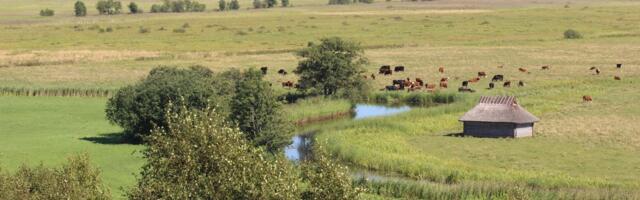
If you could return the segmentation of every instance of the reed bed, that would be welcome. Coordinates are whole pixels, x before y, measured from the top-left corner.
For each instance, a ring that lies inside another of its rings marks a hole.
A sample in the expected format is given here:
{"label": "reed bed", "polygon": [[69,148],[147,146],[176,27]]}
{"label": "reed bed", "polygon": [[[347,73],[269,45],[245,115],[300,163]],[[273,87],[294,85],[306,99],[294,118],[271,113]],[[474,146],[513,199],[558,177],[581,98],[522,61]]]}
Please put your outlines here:
{"label": "reed bed", "polygon": [[65,97],[69,96],[84,97],[111,97],[117,91],[108,89],[95,89],[73,88],[20,88],[4,87],[0,87],[0,96],[60,96]]}

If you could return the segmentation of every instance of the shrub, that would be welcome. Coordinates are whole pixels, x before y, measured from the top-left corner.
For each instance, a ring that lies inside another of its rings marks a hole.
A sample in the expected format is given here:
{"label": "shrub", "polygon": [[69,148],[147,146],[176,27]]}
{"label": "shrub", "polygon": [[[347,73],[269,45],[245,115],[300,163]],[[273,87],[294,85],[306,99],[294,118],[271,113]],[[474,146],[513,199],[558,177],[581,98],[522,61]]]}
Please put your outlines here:
{"label": "shrub", "polygon": [[173,0],[175,1],[168,0],[164,0],[163,5],[153,4],[150,11],[154,13],[163,12],[201,12],[205,11],[206,7],[206,5],[198,2],[197,1],[187,0]]}
{"label": "shrub", "polygon": [[578,31],[571,29],[569,29],[564,32],[564,38],[567,39],[578,39],[582,38],[582,36]]}
{"label": "shrub", "polygon": [[108,0],[101,0],[96,3],[96,8],[102,16],[103,15],[108,15],[119,14],[121,9],[122,9],[122,5],[120,1]]}
{"label": "shrub", "polygon": [[55,15],[55,11],[47,8],[48,9],[44,9],[40,11],[40,16],[53,16]]}
{"label": "shrub", "polygon": [[183,26],[181,27],[185,29],[190,27],[190,24],[189,23],[185,23],[182,25]]}
{"label": "shrub", "polygon": [[109,191],[102,183],[99,170],[91,166],[87,155],[79,155],[68,158],[68,161],[59,168],[47,168],[42,165],[32,168],[25,166],[20,167],[15,173],[0,173],[0,198],[3,199],[111,199]]}
{"label": "shrub", "polygon": [[319,152],[321,146],[317,145],[314,150],[314,155],[310,161],[305,161],[302,167],[303,173],[303,180],[308,181],[309,184],[307,190],[302,195],[303,200],[329,199],[342,200],[358,199],[361,193],[365,191],[364,188],[356,187],[352,181],[347,168],[337,163],[332,162],[326,157],[324,152]]}
{"label": "shrub", "polygon": [[113,28],[112,27],[108,27],[104,30],[107,32],[113,32]]}
{"label": "shrub", "polygon": [[128,6],[129,10],[131,14],[138,14],[143,12],[141,8],[140,10],[138,6],[135,2],[131,2]]}
{"label": "shrub", "polygon": [[149,29],[141,26],[140,28],[139,26],[139,33],[146,34],[144,33],[149,33],[150,32]]}
{"label": "shrub", "polygon": [[288,7],[290,3],[289,0],[281,0],[281,6],[284,7]]}
{"label": "shrub", "polygon": [[186,29],[182,28],[177,28],[172,30],[174,31],[172,32],[177,33],[185,33],[186,31]]}
{"label": "shrub", "polygon": [[227,4],[225,0],[219,0],[218,5],[219,3],[219,9],[220,11],[224,11],[227,10]]}
{"label": "shrub", "polygon": [[166,111],[165,116],[167,123],[166,128],[155,128],[148,138],[148,148],[144,150],[143,154],[146,161],[136,187],[128,192],[129,199],[278,199],[288,200],[299,199],[299,178],[290,163],[281,157],[264,156],[262,149],[256,148],[251,145],[243,138],[243,134],[224,119],[225,115],[212,108],[206,108],[202,111],[194,111],[189,109],[187,105],[182,105],[178,112]]}
{"label": "shrub", "polygon": [[135,142],[141,142],[142,137],[149,134],[154,126],[166,127],[168,123],[165,114],[168,109],[177,110],[177,108],[171,108],[169,102],[177,102],[183,97],[185,106],[190,109],[204,109],[209,103],[214,104],[221,105],[221,108],[226,108],[228,100],[220,100],[225,96],[224,90],[220,90],[215,87],[230,87],[223,84],[216,84],[212,73],[209,69],[199,66],[195,66],[185,69],[181,69],[173,67],[160,67],[153,69],[145,79],[135,85],[124,87],[118,90],[115,95],[108,100],[106,111],[107,119],[112,123],[124,128],[125,137]]}
{"label": "shrub", "polygon": [[276,6],[277,4],[277,0],[265,0],[266,6],[266,7],[271,8]]}
{"label": "shrub", "polygon": [[85,4],[81,1],[77,1],[74,6],[74,12],[75,16],[79,17],[82,16],[86,16],[87,12],[87,10]]}
{"label": "shrub", "polygon": [[238,0],[231,0],[228,7],[230,8],[228,9],[234,10],[238,10],[240,9],[240,5]]}
{"label": "shrub", "polygon": [[253,7],[256,9],[263,8],[263,4],[261,0],[254,0],[253,3]]}

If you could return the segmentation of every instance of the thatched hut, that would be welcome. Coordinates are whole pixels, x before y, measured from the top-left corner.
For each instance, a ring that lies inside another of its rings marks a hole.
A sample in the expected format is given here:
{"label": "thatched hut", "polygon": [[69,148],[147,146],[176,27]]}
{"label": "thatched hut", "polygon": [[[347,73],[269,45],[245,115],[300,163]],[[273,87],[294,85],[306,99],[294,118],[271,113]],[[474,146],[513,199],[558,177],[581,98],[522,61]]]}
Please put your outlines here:
{"label": "thatched hut", "polygon": [[475,107],[466,113],[458,120],[464,123],[464,135],[479,137],[528,137],[533,135],[533,129],[534,123],[540,120],[527,111],[518,104],[515,97],[511,96],[497,96],[491,97],[483,96]]}

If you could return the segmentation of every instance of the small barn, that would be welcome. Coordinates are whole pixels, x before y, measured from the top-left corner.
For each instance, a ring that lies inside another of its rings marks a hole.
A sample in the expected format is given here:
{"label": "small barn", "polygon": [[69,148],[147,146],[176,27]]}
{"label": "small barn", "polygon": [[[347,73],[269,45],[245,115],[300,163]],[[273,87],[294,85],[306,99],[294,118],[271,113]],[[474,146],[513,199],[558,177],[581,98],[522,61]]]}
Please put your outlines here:
{"label": "small barn", "polygon": [[533,131],[534,123],[538,122],[539,119],[527,111],[517,103],[516,98],[512,96],[483,96],[475,107],[463,115],[459,120],[463,123],[464,129],[463,134],[476,137],[528,137],[533,135]]}

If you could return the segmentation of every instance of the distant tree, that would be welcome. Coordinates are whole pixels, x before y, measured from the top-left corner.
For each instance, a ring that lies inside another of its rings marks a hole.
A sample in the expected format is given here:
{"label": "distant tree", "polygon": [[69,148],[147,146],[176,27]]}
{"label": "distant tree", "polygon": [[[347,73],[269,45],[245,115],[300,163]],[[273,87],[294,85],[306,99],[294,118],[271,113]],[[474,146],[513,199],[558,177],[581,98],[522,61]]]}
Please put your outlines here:
{"label": "distant tree", "polygon": [[187,69],[183,69],[172,67],[159,67],[150,71],[148,76],[137,84],[119,89],[114,96],[109,99],[107,103],[106,114],[107,118],[110,122],[120,126],[124,129],[125,136],[135,142],[141,142],[144,135],[148,135],[154,126],[166,127],[167,123],[165,113],[167,109],[177,110],[177,108],[169,108],[169,102],[176,102],[182,98],[189,109],[204,109],[208,104],[220,105],[220,111],[224,111],[228,107],[228,98],[225,98],[226,95],[233,95],[222,92],[217,87],[231,87],[226,85],[216,84],[213,74],[209,69],[199,66],[195,66]]}
{"label": "distant tree", "polygon": [[281,0],[281,6],[284,7],[288,7],[290,3],[289,0]]}
{"label": "distant tree", "polygon": [[294,72],[300,77],[299,84],[302,91],[310,90],[314,93],[318,93],[326,96],[335,95],[341,90],[346,91],[345,88],[350,88],[355,85],[360,87],[366,85],[362,77],[364,71],[362,66],[368,62],[364,56],[364,52],[362,48],[359,44],[336,37],[322,38],[320,44],[309,43],[308,46],[297,53],[302,58]]}
{"label": "distant tree", "polygon": [[265,0],[266,4],[266,7],[269,8],[275,7],[277,4],[277,0]]}
{"label": "distant tree", "polygon": [[51,168],[41,165],[33,167],[22,166],[14,172],[0,171],[0,199],[86,199],[103,200],[112,199],[109,190],[102,182],[100,175],[100,171],[91,165],[88,156],[84,154],[70,157],[60,168]]}
{"label": "distant tree", "polygon": [[225,0],[219,0],[219,9],[220,11],[224,11],[227,10],[227,4]]}
{"label": "distant tree", "polygon": [[262,80],[262,73],[257,70],[251,69],[243,73],[236,86],[235,96],[231,102],[231,112],[230,119],[237,124],[248,140],[252,142],[255,146],[264,147],[268,151],[275,154],[280,153],[283,148],[291,143],[288,136],[291,129],[284,117],[275,113],[282,113],[283,111],[275,93],[267,81]]}
{"label": "distant tree", "polygon": [[128,6],[130,13],[135,14],[142,13],[142,11],[135,2],[131,2]]}
{"label": "distant tree", "polygon": [[192,110],[183,105],[179,112],[166,111],[167,128],[155,128],[147,139],[148,148],[144,150],[143,155],[147,163],[142,167],[142,171],[136,187],[128,192],[129,199],[273,199],[293,200],[299,198],[300,190],[298,186],[300,182],[299,178],[290,163],[282,157],[265,156],[262,149],[254,147],[243,137],[243,133],[225,120],[224,114],[219,114],[216,109],[208,108],[201,111]]}
{"label": "distant tree", "polygon": [[102,16],[103,15],[110,15],[119,14],[121,9],[122,9],[122,5],[120,1],[108,0],[101,0],[96,3],[96,8]]}
{"label": "distant tree", "polygon": [[254,0],[253,3],[253,7],[256,9],[263,8],[263,4],[261,0]]}
{"label": "distant tree", "polygon": [[81,1],[77,1],[74,6],[74,12],[75,16],[79,17],[84,16],[86,16],[87,12],[87,10],[85,4]]}
{"label": "distant tree", "polygon": [[51,9],[47,9],[49,8],[45,9],[44,9],[40,11],[39,15],[42,16],[53,16],[55,15],[55,11]]}
{"label": "distant tree", "polygon": [[231,0],[228,7],[230,8],[228,9],[234,10],[238,10],[240,9],[240,5],[238,0]]}
{"label": "distant tree", "polygon": [[329,4],[331,5],[342,4],[349,4],[357,2],[355,1],[357,0],[351,1],[353,0],[329,0]]}
{"label": "distant tree", "polygon": [[312,160],[304,162],[302,166],[303,173],[303,180],[309,183],[307,190],[302,195],[302,200],[317,200],[321,199],[344,200],[359,199],[360,194],[366,190],[355,186],[352,181],[347,168],[337,163],[333,162],[322,153],[317,152],[317,146]]}

